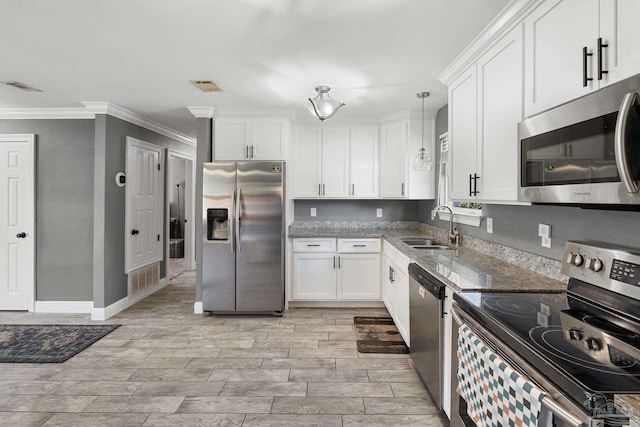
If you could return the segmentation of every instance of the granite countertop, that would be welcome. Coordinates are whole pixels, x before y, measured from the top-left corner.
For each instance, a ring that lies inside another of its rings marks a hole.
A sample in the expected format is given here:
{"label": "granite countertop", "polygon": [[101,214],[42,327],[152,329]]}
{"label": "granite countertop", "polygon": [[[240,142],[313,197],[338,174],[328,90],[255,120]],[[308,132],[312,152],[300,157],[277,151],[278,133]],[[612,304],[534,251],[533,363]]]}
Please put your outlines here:
{"label": "granite countertop", "polygon": [[356,222],[352,228],[345,224],[336,227],[326,226],[291,226],[289,237],[296,238],[383,238],[426,270],[455,291],[524,292],[544,291],[549,292],[557,292],[567,290],[565,282],[541,275],[508,262],[465,247],[455,248],[451,250],[431,250],[415,249],[402,242],[402,238],[429,238],[445,243],[445,238],[418,227],[404,227],[400,224],[391,223],[385,228],[381,222],[372,222],[372,226],[367,227],[359,226]]}

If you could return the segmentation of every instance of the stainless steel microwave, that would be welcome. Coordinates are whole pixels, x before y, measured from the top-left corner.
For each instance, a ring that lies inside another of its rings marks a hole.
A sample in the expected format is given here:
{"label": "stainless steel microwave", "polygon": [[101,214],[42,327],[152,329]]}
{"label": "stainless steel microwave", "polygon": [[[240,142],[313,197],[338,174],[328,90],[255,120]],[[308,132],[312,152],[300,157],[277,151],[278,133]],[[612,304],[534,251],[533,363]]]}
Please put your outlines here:
{"label": "stainless steel microwave", "polygon": [[526,120],[518,124],[519,146],[519,188],[518,199],[523,202],[586,205],[640,205],[639,183],[640,179],[640,74]]}

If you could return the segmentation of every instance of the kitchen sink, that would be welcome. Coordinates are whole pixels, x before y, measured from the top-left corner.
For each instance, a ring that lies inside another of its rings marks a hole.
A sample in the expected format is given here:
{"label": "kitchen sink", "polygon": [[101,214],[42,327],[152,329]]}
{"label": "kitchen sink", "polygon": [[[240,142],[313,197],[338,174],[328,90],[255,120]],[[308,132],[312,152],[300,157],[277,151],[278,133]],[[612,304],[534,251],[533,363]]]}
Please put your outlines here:
{"label": "kitchen sink", "polygon": [[440,242],[429,239],[415,238],[408,238],[406,239],[401,239],[402,242],[410,246],[415,249],[430,250],[447,250],[452,248]]}
{"label": "kitchen sink", "polygon": [[453,248],[447,247],[449,246],[437,245],[416,245],[411,247],[414,249],[427,250],[450,250]]}

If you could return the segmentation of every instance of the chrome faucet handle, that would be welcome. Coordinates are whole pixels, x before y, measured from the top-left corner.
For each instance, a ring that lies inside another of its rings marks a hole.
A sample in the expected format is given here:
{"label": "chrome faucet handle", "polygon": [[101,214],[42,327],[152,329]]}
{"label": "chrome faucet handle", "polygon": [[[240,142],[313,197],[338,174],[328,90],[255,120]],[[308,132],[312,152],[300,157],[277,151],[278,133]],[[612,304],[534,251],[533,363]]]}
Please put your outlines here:
{"label": "chrome faucet handle", "polygon": [[459,246],[460,244],[461,235],[460,234],[457,230],[458,229],[454,229],[454,230],[451,234],[450,232],[449,238],[450,244],[452,244],[456,246]]}

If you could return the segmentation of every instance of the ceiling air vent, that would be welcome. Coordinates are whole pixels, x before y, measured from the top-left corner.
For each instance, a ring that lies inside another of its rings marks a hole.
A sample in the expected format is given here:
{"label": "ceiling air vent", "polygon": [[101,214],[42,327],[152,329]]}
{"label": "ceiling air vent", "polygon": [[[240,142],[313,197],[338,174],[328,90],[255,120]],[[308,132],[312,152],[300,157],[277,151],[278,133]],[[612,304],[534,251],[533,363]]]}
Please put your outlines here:
{"label": "ceiling air vent", "polygon": [[42,90],[33,87],[23,83],[16,81],[2,81],[1,83],[6,85],[12,87],[26,91],[31,92],[42,92]]}
{"label": "ceiling air vent", "polygon": [[221,92],[224,91],[213,82],[214,81],[208,80],[191,80],[190,82],[204,92]]}

